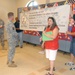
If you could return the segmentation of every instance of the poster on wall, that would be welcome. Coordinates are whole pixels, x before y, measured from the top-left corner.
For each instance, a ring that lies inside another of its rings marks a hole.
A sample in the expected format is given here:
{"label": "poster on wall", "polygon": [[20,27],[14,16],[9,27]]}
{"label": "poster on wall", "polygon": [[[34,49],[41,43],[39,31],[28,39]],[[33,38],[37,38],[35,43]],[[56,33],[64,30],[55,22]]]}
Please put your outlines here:
{"label": "poster on wall", "polygon": [[32,10],[25,12],[21,13],[20,16],[20,29],[25,30],[30,30],[39,31],[43,31],[44,29],[48,24],[47,19],[48,21],[48,17],[54,17],[60,30],[58,31],[64,33],[67,31],[68,27],[69,19],[70,9],[70,5],[66,4],[68,5],[64,5],[55,7],[40,9],[36,10]]}

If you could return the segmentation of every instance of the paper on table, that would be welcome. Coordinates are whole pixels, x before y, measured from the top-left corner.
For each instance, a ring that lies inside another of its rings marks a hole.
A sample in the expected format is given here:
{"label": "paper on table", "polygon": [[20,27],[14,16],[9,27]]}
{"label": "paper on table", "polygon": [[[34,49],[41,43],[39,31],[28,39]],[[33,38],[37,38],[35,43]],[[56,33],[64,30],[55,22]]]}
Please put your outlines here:
{"label": "paper on table", "polygon": [[[42,40],[45,41],[54,40],[51,38],[49,38],[43,34],[42,35]],[[45,33],[48,34],[52,35],[52,31],[48,32]]]}

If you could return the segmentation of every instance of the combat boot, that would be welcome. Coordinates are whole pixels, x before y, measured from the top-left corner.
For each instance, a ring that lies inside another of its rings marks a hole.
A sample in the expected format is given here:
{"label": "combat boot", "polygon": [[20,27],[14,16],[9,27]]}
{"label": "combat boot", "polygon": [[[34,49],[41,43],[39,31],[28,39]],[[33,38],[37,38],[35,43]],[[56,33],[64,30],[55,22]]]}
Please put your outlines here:
{"label": "combat boot", "polygon": [[9,67],[17,67],[17,65],[13,63],[9,63],[8,66]]}
{"label": "combat boot", "polygon": [[[9,61],[7,61],[7,64],[9,64]],[[13,60],[12,63],[15,63]]]}

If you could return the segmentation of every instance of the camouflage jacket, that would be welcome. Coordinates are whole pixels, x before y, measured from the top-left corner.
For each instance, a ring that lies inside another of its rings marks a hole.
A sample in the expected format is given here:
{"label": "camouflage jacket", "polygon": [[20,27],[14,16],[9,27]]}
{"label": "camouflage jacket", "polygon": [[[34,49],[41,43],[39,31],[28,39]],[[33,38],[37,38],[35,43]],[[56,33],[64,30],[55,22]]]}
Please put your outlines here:
{"label": "camouflage jacket", "polygon": [[14,23],[10,21],[9,21],[7,25],[6,26],[7,38],[8,42],[11,42],[15,44],[15,43],[17,40],[17,34],[16,30],[14,26]]}

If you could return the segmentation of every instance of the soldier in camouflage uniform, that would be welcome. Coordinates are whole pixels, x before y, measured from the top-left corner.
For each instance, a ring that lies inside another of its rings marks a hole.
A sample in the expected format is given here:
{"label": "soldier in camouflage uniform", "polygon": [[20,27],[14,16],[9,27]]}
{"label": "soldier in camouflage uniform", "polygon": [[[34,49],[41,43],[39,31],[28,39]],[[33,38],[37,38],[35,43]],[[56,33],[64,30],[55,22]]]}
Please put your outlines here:
{"label": "soldier in camouflage uniform", "polygon": [[15,65],[13,59],[15,52],[15,48],[17,39],[17,35],[14,25],[13,21],[14,17],[14,15],[11,11],[10,13],[9,11],[8,16],[9,21],[6,27],[7,35],[8,44],[9,48],[8,57],[8,63],[7,61],[8,67],[17,67],[16,63]]}
{"label": "soldier in camouflage uniform", "polygon": [[4,48],[4,22],[1,18],[0,21],[0,40],[2,47],[3,50]]}

